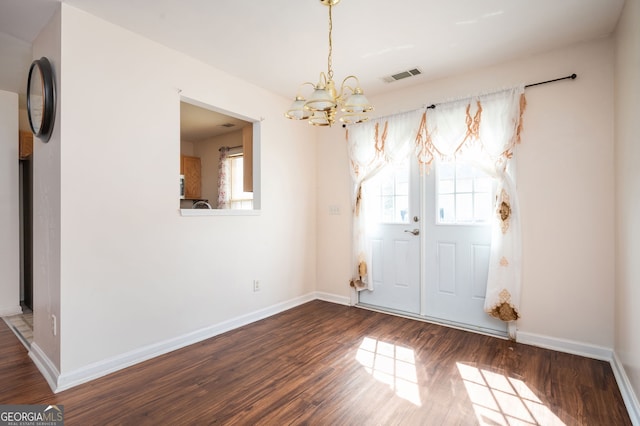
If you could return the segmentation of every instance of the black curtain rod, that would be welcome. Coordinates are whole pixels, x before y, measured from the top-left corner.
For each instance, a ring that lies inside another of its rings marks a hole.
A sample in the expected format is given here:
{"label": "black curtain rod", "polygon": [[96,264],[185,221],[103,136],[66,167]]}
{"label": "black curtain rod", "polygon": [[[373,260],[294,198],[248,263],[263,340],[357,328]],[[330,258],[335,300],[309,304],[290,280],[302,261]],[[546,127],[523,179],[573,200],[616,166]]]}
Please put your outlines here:
{"label": "black curtain rod", "polygon": [[541,85],[554,82],[563,80],[572,79],[572,80],[577,78],[577,75],[575,73],[571,74],[571,75],[555,79],[545,81],[536,83],[529,84],[524,86],[526,88],[532,87],[534,86]]}
{"label": "black curtain rod", "polygon": [[230,149],[241,148],[244,146],[242,145],[239,145],[235,146],[230,146],[232,147],[226,146],[220,147],[219,150],[220,151],[224,148],[226,148],[230,150]]}
{"label": "black curtain rod", "polygon": [[[575,73],[571,74],[571,75],[555,79],[525,85],[524,88],[529,88],[535,86],[546,84],[563,80],[572,79],[572,80],[577,78],[577,75]],[[433,104],[426,107],[428,109],[435,109],[437,105]]]}

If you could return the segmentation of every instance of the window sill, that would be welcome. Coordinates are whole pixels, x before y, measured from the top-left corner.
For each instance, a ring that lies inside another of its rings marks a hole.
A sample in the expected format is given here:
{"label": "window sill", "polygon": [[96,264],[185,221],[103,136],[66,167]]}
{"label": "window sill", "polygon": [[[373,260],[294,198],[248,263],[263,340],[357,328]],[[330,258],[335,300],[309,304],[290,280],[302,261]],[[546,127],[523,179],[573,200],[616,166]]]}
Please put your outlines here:
{"label": "window sill", "polygon": [[259,210],[251,210],[229,209],[180,209],[180,215],[183,216],[259,216],[262,212]]}

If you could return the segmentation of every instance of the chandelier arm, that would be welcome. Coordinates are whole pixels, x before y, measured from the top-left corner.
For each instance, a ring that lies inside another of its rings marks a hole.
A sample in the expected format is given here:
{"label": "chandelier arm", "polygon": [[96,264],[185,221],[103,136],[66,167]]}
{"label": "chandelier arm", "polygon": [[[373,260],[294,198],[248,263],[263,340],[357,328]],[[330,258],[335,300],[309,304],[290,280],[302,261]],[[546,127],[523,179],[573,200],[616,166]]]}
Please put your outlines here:
{"label": "chandelier arm", "polygon": [[345,84],[347,80],[351,79],[355,79],[358,87],[359,85],[360,87],[360,83],[358,78],[354,75],[350,75],[344,78],[342,83],[343,85]]}
{"label": "chandelier arm", "polygon": [[299,86],[297,93],[298,97],[300,95],[304,86],[309,85],[315,88],[315,84],[311,82],[303,82],[305,83],[301,83]]}
{"label": "chandelier arm", "polygon": [[327,77],[324,72],[320,72],[319,78],[318,81],[318,86],[314,85],[314,87],[326,87],[328,82]]}
{"label": "chandelier arm", "polygon": [[[339,98],[343,98],[345,90],[346,89],[350,90],[352,94],[356,92],[356,89],[358,89],[360,85],[359,80],[355,75],[350,75],[345,78],[344,78],[340,87],[340,91],[338,96]],[[355,79],[356,81],[356,85],[355,87],[349,86],[351,85],[346,84],[348,79]]]}

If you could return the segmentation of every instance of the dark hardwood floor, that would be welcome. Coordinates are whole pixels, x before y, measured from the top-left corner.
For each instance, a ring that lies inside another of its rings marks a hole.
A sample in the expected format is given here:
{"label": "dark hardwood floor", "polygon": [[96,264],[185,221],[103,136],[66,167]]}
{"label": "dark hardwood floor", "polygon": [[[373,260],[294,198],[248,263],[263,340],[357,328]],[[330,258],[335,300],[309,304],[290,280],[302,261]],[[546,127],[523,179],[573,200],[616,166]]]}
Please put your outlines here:
{"label": "dark hardwood floor", "polygon": [[26,349],[0,320],[0,404],[64,404],[65,425],[171,425],[204,424],[412,425],[534,424],[549,425],[631,425],[630,420],[608,363],[417,321],[320,301],[314,301],[277,315],[126,369],[54,395],[29,358]]}

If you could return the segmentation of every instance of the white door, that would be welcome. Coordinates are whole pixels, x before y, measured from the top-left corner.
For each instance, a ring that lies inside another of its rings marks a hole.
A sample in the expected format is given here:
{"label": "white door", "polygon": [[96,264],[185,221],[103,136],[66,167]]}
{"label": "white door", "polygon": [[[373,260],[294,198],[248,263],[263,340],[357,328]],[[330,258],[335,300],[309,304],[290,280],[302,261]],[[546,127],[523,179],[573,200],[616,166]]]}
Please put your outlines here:
{"label": "white door", "polygon": [[359,303],[456,324],[470,328],[501,333],[506,333],[506,324],[488,316],[483,310],[488,271],[491,231],[489,220],[491,215],[494,185],[492,180],[466,163],[438,163],[430,173],[421,177],[415,164],[387,170],[378,174],[365,189],[370,200],[368,213],[374,218],[369,234],[372,250],[371,275],[374,291],[363,290],[359,294]]}
{"label": "white door", "polygon": [[412,165],[408,162],[397,167],[388,167],[369,181],[363,189],[367,194],[367,212],[370,224],[368,236],[372,251],[370,278],[373,283],[374,291],[364,290],[359,293],[359,303],[417,315],[421,310],[420,253],[419,183],[417,165]]}
{"label": "white door", "polygon": [[484,306],[491,246],[491,229],[490,222],[495,185],[492,178],[467,163],[439,162],[430,175],[425,177],[424,190],[424,280],[423,315],[477,329],[502,333],[506,332],[506,323],[492,318],[484,312]]}

